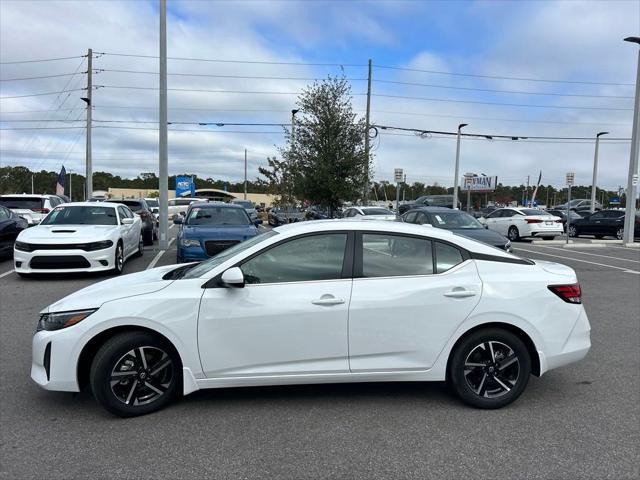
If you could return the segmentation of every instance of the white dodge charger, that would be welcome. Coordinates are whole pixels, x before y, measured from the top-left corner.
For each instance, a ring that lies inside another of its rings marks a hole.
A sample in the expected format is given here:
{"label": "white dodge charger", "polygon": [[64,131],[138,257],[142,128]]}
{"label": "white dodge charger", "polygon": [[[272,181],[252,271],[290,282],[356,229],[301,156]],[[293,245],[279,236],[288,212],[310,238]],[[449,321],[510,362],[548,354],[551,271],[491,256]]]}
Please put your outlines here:
{"label": "white dodge charger", "polygon": [[133,255],[142,255],[144,247],[141,232],[141,219],[125,205],[90,202],[57,205],[37,226],[22,231],[14,243],[14,261],[15,271],[23,277],[35,273],[55,273],[112,271],[117,274],[122,272],[126,260]]}
{"label": "white dodge charger", "polygon": [[241,386],[380,381],[447,381],[462,400],[479,408],[498,408],[515,401],[523,391],[531,374],[540,376],[549,370],[584,358],[590,347],[590,328],[575,273],[571,268],[553,263],[527,260],[442,229],[428,229],[407,223],[332,220],[289,224],[236,245],[199,264],[166,266],[98,283],[70,295],[43,310],[33,340],[31,377],[44,389],[76,392],[89,384],[96,399],[109,411],[120,416],[133,416],[156,411],[181,395],[200,389]]}

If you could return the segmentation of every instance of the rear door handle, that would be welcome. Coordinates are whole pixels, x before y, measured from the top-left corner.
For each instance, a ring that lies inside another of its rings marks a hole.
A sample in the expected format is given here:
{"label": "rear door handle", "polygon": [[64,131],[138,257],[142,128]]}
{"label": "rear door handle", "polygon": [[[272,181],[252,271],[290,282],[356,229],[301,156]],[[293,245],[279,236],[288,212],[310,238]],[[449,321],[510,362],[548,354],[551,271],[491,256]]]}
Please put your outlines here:
{"label": "rear door handle", "polygon": [[457,290],[455,289],[448,292],[445,292],[443,295],[447,297],[454,298],[464,298],[471,297],[476,295],[476,292],[468,290],[461,290],[463,289]]}
{"label": "rear door handle", "polygon": [[345,300],[341,298],[337,298],[330,295],[323,295],[321,298],[313,301],[311,303],[315,305],[326,306],[331,306],[335,305],[344,304]]}

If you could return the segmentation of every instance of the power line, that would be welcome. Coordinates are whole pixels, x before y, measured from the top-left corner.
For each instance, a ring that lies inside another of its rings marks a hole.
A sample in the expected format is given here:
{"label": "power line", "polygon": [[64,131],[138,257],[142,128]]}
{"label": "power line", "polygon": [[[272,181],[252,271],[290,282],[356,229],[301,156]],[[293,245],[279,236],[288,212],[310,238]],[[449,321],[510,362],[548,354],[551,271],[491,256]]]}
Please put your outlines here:
{"label": "power line", "polygon": [[6,96],[0,97],[0,101],[1,100],[30,97],[38,96],[57,95],[70,92],[86,90],[85,88],[77,88],[75,89],[65,90],[53,92],[48,92],[32,94],[28,94],[11,96]]}
{"label": "power line", "polygon": [[11,64],[37,63],[41,62],[45,62],[74,59],[87,57],[85,55],[81,55],[79,56],[62,57],[54,58],[41,59],[29,60],[14,61],[4,62],[0,62],[0,64],[6,65]]}
{"label": "power line", "polygon": [[[30,77],[14,78],[0,79],[0,82],[18,81],[27,80],[42,79],[62,77],[69,76],[73,76],[77,74],[77,72],[73,73],[69,73],[49,75],[38,76]],[[82,72],[82,74],[88,73],[86,72]]]}
{"label": "power line", "polygon": [[[520,143],[530,143],[553,144],[579,144],[592,145],[594,140],[589,141],[583,140],[531,140],[527,138],[522,138],[517,141]],[[514,141],[506,138],[487,139],[478,137],[479,138],[469,138],[466,140],[482,141],[482,140],[494,142],[512,142]],[[415,138],[418,134],[404,133],[384,132],[380,132],[380,135],[389,136],[398,136],[411,137]],[[424,137],[430,140],[433,139],[440,139],[455,140],[455,136],[441,135],[429,135]],[[629,139],[624,141],[617,141],[616,144],[630,143]]]}
{"label": "power line", "polygon": [[[333,63],[320,63],[298,62],[268,61],[233,60],[223,59],[194,58],[182,57],[167,57],[168,60],[195,61],[221,63],[246,64],[284,65],[315,66],[326,66],[349,67],[364,67],[369,66],[366,64]],[[97,52],[98,55],[115,56],[125,57],[146,58],[156,59],[160,57],[152,55],[142,55],[106,52]]]}
{"label": "power line", "polygon": [[415,72],[455,76],[482,78],[504,80],[524,81],[550,83],[582,84],[589,85],[627,86],[632,86],[635,84],[629,83],[598,82],[569,80],[558,80],[535,78],[498,76],[450,72],[431,70],[389,66],[374,64],[374,67],[377,68]]}
{"label": "power line", "polygon": [[[219,90],[195,89],[173,88],[168,88],[169,91],[189,92],[210,93],[223,93],[246,94],[262,94],[285,95],[299,95],[301,92],[289,92],[267,91],[254,91],[232,90],[221,89]],[[130,89],[135,90],[152,90],[156,91],[160,88],[154,87],[126,86],[106,85],[97,85],[96,88]],[[351,94],[361,96],[367,94],[361,93]]]}
{"label": "power line", "polygon": [[[282,134],[282,131],[255,131],[233,130],[217,130],[195,129],[170,129],[169,132],[189,132],[212,133],[219,133],[262,134]],[[140,127],[111,126],[106,125],[99,125],[94,128],[111,129],[143,130],[152,131],[157,131],[160,130],[156,128]],[[63,128],[72,128],[70,127],[60,127]]]}
{"label": "power line", "polygon": [[85,110],[85,108],[83,107],[79,107],[75,108],[55,108],[44,110],[33,110],[11,111],[1,111],[0,113],[4,115],[5,114],[12,114],[35,113],[45,113],[54,111],[58,111],[81,110]]}
{"label": "power line", "polygon": [[525,104],[519,104],[496,102],[489,102],[466,100],[446,99],[406,96],[382,94],[372,94],[372,96],[381,97],[403,99],[440,102],[453,103],[478,104],[489,105],[518,107],[535,108],[575,109],[598,110],[627,111],[632,111],[632,108],[593,107],[585,106],[567,106],[547,105]]}

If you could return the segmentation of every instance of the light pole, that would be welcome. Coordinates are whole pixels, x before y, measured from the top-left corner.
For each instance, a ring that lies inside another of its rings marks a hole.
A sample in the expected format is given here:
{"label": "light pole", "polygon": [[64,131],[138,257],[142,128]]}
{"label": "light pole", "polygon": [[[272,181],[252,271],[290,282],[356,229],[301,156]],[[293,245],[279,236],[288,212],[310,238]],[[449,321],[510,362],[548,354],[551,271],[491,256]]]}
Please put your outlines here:
{"label": "light pole", "polygon": [[168,247],[168,134],[167,111],[167,47],[166,24],[166,0],[160,0],[159,45],[159,228],[159,248],[165,251]]}
{"label": "light pole", "polygon": [[291,112],[291,150],[295,150],[295,116],[299,111],[299,109],[292,109]]}
{"label": "light pole", "polygon": [[591,202],[591,213],[595,213],[596,191],[597,171],[598,167],[598,163],[599,141],[601,136],[604,135],[609,134],[609,132],[600,132],[596,134],[595,151],[594,156],[593,175],[592,179]]}
{"label": "light pole", "polygon": [[461,131],[462,128],[468,125],[464,123],[458,126],[457,133],[456,156],[455,162],[454,179],[454,185],[453,204],[452,208],[457,210],[458,200],[458,188],[459,166],[460,145]]}
{"label": "light pole", "polygon": [[[632,137],[626,198],[625,219],[624,226],[623,243],[632,243],[634,239],[634,230],[635,212],[636,190],[638,179],[638,158],[640,147],[640,48],[638,54],[635,97]],[[640,37],[628,37],[623,40],[640,45]]]}

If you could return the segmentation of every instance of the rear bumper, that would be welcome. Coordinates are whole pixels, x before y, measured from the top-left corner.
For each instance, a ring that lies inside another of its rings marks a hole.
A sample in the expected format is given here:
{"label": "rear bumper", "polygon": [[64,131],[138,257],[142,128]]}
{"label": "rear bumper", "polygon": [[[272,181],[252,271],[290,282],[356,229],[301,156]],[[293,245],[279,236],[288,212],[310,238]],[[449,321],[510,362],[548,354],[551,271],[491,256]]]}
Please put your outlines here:
{"label": "rear bumper", "polygon": [[540,372],[541,374],[552,369],[567,365],[582,360],[587,354],[591,346],[590,335],[591,327],[586,313],[583,308],[571,332],[567,338],[560,352],[547,355],[543,352],[539,351],[540,361]]}

